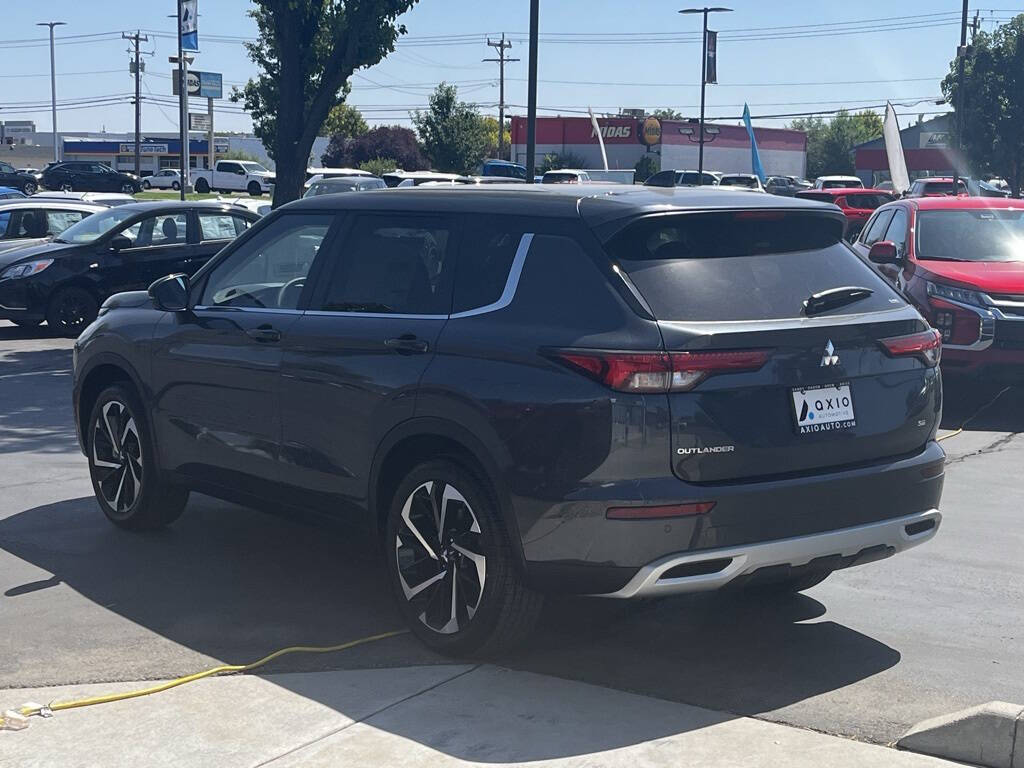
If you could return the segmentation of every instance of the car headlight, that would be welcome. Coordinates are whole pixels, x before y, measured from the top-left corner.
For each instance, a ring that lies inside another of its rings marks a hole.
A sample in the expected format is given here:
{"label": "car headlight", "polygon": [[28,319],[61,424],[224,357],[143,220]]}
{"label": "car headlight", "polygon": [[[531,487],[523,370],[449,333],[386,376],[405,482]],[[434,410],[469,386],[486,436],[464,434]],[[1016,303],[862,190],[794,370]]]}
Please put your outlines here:
{"label": "car headlight", "polygon": [[980,293],[974,290],[928,281],[926,283],[926,289],[928,296],[934,296],[938,298],[943,298],[962,303],[977,306],[986,306],[982,298]]}
{"label": "car headlight", "polygon": [[0,272],[0,280],[9,279],[17,279],[22,278],[36,274],[44,270],[53,263],[53,259],[45,259],[18,263]]}

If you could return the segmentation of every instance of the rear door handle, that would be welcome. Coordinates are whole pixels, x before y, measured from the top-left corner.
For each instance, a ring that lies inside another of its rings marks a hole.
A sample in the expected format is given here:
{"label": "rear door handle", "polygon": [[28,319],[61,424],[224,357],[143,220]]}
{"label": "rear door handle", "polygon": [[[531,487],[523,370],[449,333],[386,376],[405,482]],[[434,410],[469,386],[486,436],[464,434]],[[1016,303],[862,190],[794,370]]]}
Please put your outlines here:
{"label": "rear door handle", "polygon": [[426,341],[418,339],[413,334],[406,334],[401,337],[386,339],[384,343],[386,347],[400,353],[426,353],[430,347]]}
{"label": "rear door handle", "polygon": [[246,335],[255,340],[263,342],[278,342],[281,338],[281,332],[267,324],[246,330]]}

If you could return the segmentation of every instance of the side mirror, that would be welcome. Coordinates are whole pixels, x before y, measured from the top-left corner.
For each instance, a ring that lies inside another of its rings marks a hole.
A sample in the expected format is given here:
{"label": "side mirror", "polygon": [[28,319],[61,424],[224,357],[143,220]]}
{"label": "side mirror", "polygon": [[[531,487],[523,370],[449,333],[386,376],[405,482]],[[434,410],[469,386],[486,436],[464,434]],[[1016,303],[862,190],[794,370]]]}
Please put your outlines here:
{"label": "side mirror", "polygon": [[868,256],[869,261],[876,264],[890,264],[897,265],[902,263],[902,259],[898,253],[895,244],[891,241],[878,241],[871,246]]}
{"label": "side mirror", "polygon": [[190,284],[189,277],[183,273],[179,273],[166,276],[155,281],[149,286],[148,293],[156,308],[163,311],[172,312],[179,312],[188,309],[188,304]]}
{"label": "side mirror", "polygon": [[109,247],[115,251],[131,248],[133,243],[131,239],[124,235],[117,235],[110,240]]}

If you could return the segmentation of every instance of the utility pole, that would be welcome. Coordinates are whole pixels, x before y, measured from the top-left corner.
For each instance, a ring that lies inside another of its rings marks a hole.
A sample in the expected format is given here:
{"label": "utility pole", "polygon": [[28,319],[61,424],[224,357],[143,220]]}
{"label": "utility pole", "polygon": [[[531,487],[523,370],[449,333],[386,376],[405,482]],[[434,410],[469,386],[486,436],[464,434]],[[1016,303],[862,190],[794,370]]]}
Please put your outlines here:
{"label": "utility pole", "polygon": [[958,87],[956,111],[957,123],[957,144],[958,152],[953,164],[952,193],[955,197],[959,192],[959,173],[958,164],[963,154],[963,144],[965,89],[965,67],[967,52],[967,36],[969,5],[969,0],[963,0],[960,45],[957,51],[958,69]]}
{"label": "utility pole", "polygon": [[144,65],[140,61],[140,42],[148,42],[148,36],[142,35],[137,30],[135,34],[122,33],[122,39],[130,40],[133,44],[134,59],[131,69],[135,78],[135,95],[134,99],[135,111],[134,172],[136,176],[141,176],[141,77]]}
{"label": "utility pole", "polygon": [[54,150],[54,162],[59,162],[60,158],[60,148],[58,144],[58,137],[56,103],[55,57],[54,44],[54,27],[66,25],[65,22],[52,22],[47,22],[37,23],[37,26],[49,26],[50,59],[51,67],[51,105],[52,131]]}
{"label": "utility pole", "polygon": [[971,29],[971,38],[972,44],[977,34],[980,29],[981,22],[980,21],[980,11],[976,10],[974,17],[970,25]]}
{"label": "utility pole", "polygon": [[504,107],[505,103],[504,94],[504,69],[505,63],[521,61],[516,58],[505,58],[505,51],[513,46],[510,42],[506,42],[504,32],[500,41],[491,41],[489,37],[486,45],[498,49],[498,58],[483,59],[482,62],[499,62],[499,121],[498,154],[500,159],[504,159]]}
{"label": "utility pole", "polygon": [[537,71],[539,24],[539,0],[530,0],[529,54],[528,59],[528,79],[527,152],[526,164],[527,168],[527,183],[533,183],[536,169],[536,122],[537,100]]}
{"label": "utility pole", "polygon": [[703,14],[703,24],[701,80],[701,88],[699,130],[698,185],[703,185],[703,163],[705,136],[704,124],[705,118],[705,94],[707,81],[708,35],[708,14],[715,12],[731,12],[732,9],[721,7],[704,7],[700,8],[689,8],[678,11],[682,14]]}

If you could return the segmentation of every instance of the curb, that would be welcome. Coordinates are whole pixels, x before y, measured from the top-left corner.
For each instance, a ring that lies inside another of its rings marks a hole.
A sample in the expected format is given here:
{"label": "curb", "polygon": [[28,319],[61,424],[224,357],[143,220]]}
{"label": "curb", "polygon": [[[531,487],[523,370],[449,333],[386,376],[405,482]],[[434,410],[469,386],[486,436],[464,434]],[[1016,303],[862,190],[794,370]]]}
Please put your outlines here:
{"label": "curb", "polygon": [[1024,706],[1005,702],[993,701],[978,706],[923,721],[912,727],[896,744],[898,748],[955,761],[971,763],[989,768],[1024,768]]}

